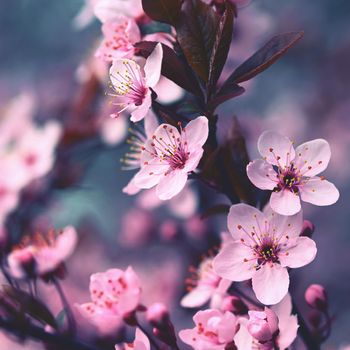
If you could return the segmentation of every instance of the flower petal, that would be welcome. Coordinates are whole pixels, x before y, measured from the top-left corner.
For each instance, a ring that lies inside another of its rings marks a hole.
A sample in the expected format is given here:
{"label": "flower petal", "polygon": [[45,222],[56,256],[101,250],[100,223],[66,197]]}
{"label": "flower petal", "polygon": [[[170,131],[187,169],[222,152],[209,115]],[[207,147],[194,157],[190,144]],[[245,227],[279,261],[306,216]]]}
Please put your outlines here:
{"label": "flower petal", "polygon": [[266,305],[272,305],[280,302],[283,298],[288,292],[289,284],[289,277],[287,269],[278,264],[270,264],[268,263],[262,266],[254,275],[252,279],[252,286],[256,296],[258,300],[262,303]]}
{"label": "flower petal", "polygon": [[300,186],[300,191],[301,199],[306,202],[314,204],[314,205],[323,206],[334,204],[338,200],[340,195],[338,190],[333,183],[330,182],[319,177],[313,177],[306,182],[303,186]]}
{"label": "flower petal", "polygon": [[[147,166],[145,166],[142,168],[135,174],[134,179],[134,184],[141,189],[148,189],[158,184],[163,174],[158,172],[158,173],[153,171],[155,170],[159,170],[158,168],[156,169],[151,164]],[[166,171],[166,167],[164,167],[164,171]]]}
{"label": "flower petal", "polygon": [[304,176],[312,177],[320,173],[326,169],[330,160],[331,152],[329,144],[326,140],[322,139],[317,139],[304,143],[296,148],[296,156],[294,162],[295,166],[301,173]]}
{"label": "flower petal", "polygon": [[150,90],[148,90],[145,96],[141,105],[140,106],[136,106],[136,108],[131,114],[131,118],[129,119],[133,122],[137,122],[141,120],[146,116],[148,112],[151,107],[152,103],[151,93]]}
{"label": "flower petal", "polygon": [[188,147],[188,148],[190,152],[204,145],[208,137],[209,129],[208,124],[208,120],[205,116],[201,116],[189,122],[183,130],[185,135],[185,141],[187,141]]}
{"label": "flower petal", "polygon": [[258,149],[261,155],[265,158],[267,162],[271,163],[271,164],[283,167],[289,164],[291,160],[293,160],[295,156],[295,152],[292,141],[287,137],[273,131],[266,131],[259,137],[258,144]]}
{"label": "flower petal", "polygon": [[316,245],[314,241],[307,237],[297,237],[289,241],[287,246],[281,249],[279,253],[279,260],[282,266],[287,267],[294,268],[298,268],[306,265],[313,261],[316,255],[317,251]]}
{"label": "flower petal", "polygon": [[219,254],[214,258],[213,263],[213,267],[216,273],[220,276],[231,281],[244,281],[250,279],[254,275],[255,271],[254,265],[256,262],[256,258],[254,257],[252,249],[248,247],[241,243],[229,243],[223,247]]}
{"label": "flower petal", "polygon": [[135,185],[135,175],[122,190],[123,193],[130,195],[134,195],[140,192],[141,189]]}
{"label": "flower petal", "polygon": [[282,190],[278,192],[274,192],[271,194],[270,203],[271,208],[277,213],[281,215],[293,215],[299,212],[301,209],[300,199],[298,195],[288,190]]}
{"label": "flower petal", "polygon": [[144,69],[146,82],[149,87],[154,87],[158,82],[160,78],[163,55],[163,53],[162,44],[158,43],[148,58],[147,58]]}
{"label": "flower petal", "polygon": [[203,155],[204,150],[202,149],[204,148],[200,148],[196,150],[195,150],[189,154],[189,157],[187,161],[183,170],[187,172],[190,172],[196,169]]}
{"label": "flower petal", "polygon": [[214,292],[213,288],[209,286],[204,286],[202,285],[195,288],[190,292],[187,294],[182,298],[180,303],[182,307],[186,307],[190,308],[199,307],[203,305],[209,301]]}
{"label": "flower petal", "polygon": [[267,162],[263,160],[255,160],[247,165],[247,175],[251,182],[257,187],[264,190],[273,190],[276,186],[278,182],[277,177],[277,172],[273,169],[272,165]]}
{"label": "flower petal", "polygon": [[130,67],[132,68],[132,72],[136,79],[140,81],[144,80],[141,74],[140,66],[134,61],[129,59],[116,59],[113,63],[109,71],[109,75],[111,80],[112,85],[116,87],[120,85],[120,76],[124,77],[130,75],[128,72],[129,72]]}
{"label": "flower petal", "polygon": [[188,176],[186,172],[178,170],[173,170],[169,174],[162,176],[158,185],[156,189],[157,196],[162,200],[166,200],[170,199],[179,193],[184,187],[186,183]]}
{"label": "flower petal", "polygon": [[151,138],[153,134],[159,125],[158,120],[156,116],[152,110],[150,109],[146,116],[144,120],[144,127],[147,138]]}
{"label": "flower petal", "polygon": [[242,239],[249,241],[252,231],[256,231],[259,235],[261,232],[260,228],[265,227],[265,218],[264,214],[257,209],[253,207],[242,203],[231,206],[227,221],[228,228],[234,240]]}

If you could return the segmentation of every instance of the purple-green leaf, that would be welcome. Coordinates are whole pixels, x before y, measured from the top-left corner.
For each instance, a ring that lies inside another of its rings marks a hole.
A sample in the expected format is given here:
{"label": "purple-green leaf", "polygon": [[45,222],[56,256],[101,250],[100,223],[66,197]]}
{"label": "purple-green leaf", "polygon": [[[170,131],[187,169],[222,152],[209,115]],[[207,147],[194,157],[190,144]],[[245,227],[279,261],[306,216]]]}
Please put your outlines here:
{"label": "purple-green leaf", "polygon": [[156,21],[162,22],[173,25],[177,22],[180,12],[181,4],[182,0],[142,0],[142,5],[145,13],[152,19]]}
{"label": "purple-green leaf", "polygon": [[303,36],[304,32],[291,32],[274,36],[274,37],[248,59],[237,68],[226,81],[223,86],[224,89],[228,84],[236,83],[237,84],[249,80],[258,74],[262,72],[268,68],[285,53],[289,49],[297,43]]}

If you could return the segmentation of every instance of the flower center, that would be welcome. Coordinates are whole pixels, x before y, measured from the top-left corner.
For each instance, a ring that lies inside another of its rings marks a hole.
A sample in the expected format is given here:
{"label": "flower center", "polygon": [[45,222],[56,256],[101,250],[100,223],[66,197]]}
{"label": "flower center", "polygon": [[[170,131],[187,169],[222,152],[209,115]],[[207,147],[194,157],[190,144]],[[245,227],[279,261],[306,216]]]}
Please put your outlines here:
{"label": "flower center", "polygon": [[174,154],[170,154],[167,158],[167,160],[172,170],[179,169],[183,169],[189,157],[188,151],[187,153],[182,146],[183,145],[179,145]]}
{"label": "flower center", "polygon": [[277,244],[270,241],[270,240],[267,242],[262,242],[262,244],[255,249],[258,255],[258,265],[261,265],[267,263],[267,262],[274,263],[278,262],[278,253],[279,249]]}
{"label": "flower center", "polygon": [[286,189],[287,189],[294,193],[298,193],[299,192],[299,188],[298,187],[300,184],[301,180],[301,176],[292,163],[289,168],[282,170],[283,169],[278,169],[279,174],[278,177],[279,181],[276,188],[276,191],[280,191]]}

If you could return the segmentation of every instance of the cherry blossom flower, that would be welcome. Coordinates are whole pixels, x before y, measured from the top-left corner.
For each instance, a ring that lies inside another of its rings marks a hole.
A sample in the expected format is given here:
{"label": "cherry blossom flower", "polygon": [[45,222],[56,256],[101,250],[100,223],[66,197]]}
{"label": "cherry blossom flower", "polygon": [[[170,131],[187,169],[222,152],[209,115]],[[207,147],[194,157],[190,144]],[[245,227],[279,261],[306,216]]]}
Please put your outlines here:
{"label": "cherry blossom flower", "polygon": [[173,197],[181,191],[184,187],[188,177],[188,173],[195,170],[203,154],[203,146],[207,139],[208,135],[208,121],[206,117],[200,116],[188,123],[188,125],[179,132],[178,129],[168,124],[162,124],[157,128],[152,137],[146,143],[142,152],[141,159],[141,169],[135,176],[135,186],[146,189],[157,186],[156,191],[158,197],[162,200],[167,200]]}
{"label": "cherry blossom flower", "polygon": [[276,304],[287,294],[289,285],[289,277],[287,268],[298,268],[309,264],[315,257],[317,251],[315,242],[307,237],[299,237],[303,226],[302,211],[293,216],[282,216],[267,208],[264,214],[255,208],[245,204],[238,204],[231,207],[228,217],[228,228],[234,241],[225,245],[221,251],[214,260],[213,265],[217,274],[232,281],[242,281],[252,279],[252,286],[258,300],[266,305]]}
{"label": "cherry blossom flower", "polygon": [[224,350],[228,344],[232,343],[238,325],[236,316],[232,313],[228,311],[224,313],[216,309],[208,309],[206,310],[197,312],[193,318],[195,325],[194,329],[187,329],[179,331],[179,336],[182,341],[196,350]]}
{"label": "cherry blossom flower", "polygon": [[301,210],[300,198],[306,202],[321,206],[334,204],[339,198],[339,192],[336,187],[322,176],[316,176],[327,168],[331,155],[331,151],[328,142],[322,139],[318,139],[307,142],[294,149],[292,141],[288,138],[272,131],[266,131],[260,137],[258,141],[258,147],[260,154],[265,158],[262,160],[256,160],[247,165],[247,174],[252,183],[260,189],[269,190],[273,190],[270,200],[270,205],[273,210],[282,215],[293,215]]}
{"label": "cherry blossom flower", "polygon": [[9,254],[7,259],[10,273],[14,278],[24,278],[31,274],[39,276],[43,276],[55,270],[72,254],[76,246],[78,237],[75,229],[71,226],[67,226],[62,230],[56,232],[52,230],[46,235],[36,234],[33,238],[25,237],[22,243]]}
{"label": "cherry blossom flower", "polygon": [[150,344],[150,342],[147,336],[138,328],[136,328],[135,334],[135,338],[134,342],[130,343],[124,343],[122,346],[118,345],[115,346],[115,350],[126,350],[130,349],[137,350],[149,350],[151,349]]}
{"label": "cherry blossom flower", "polygon": [[150,108],[152,103],[151,90],[158,82],[160,78],[161,66],[163,55],[163,50],[161,44],[157,44],[151,55],[147,59],[143,70],[135,61],[127,59],[118,59],[114,61],[110,71],[110,77],[114,93],[115,100],[114,105],[119,107],[115,114],[110,115],[113,117],[118,117],[126,109],[131,115],[131,121],[136,122],[142,120],[146,115]]}
{"label": "cherry blossom flower", "polygon": [[141,40],[141,35],[138,27],[136,23],[133,19],[120,15],[110,21],[106,22],[102,25],[102,30],[104,38],[102,42],[97,50],[95,56],[107,62],[112,62],[117,59],[126,58],[132,58],[135,51],[133,44]]}
{"label": "cherry blossom flower", "polygon": [[210,308],[215,308],[218,300],[220,301],[225,294],[227,290],[231,285],[231,281],[222,278],[214,271],[212,263],[213,261],[213,257],[206,257],[201,263],[197,269],[190,269],[194,274],[194,278],[187,280],[188,287],[189,293],[184,296],[181,300],[181,306],[193,308],[194,307],[199,307],[211,300]]}
{"label": "cherry blossom flower", "polygon": [[136,19],[136,20],[143,16],[144,14],[141,0],[98,0],[94,7],[94,12],[96,17],[103,23],[113,19],[120,14]]}
{"label": "cherry blossom flower", "polygon": [[105,320],[108,319],[111,324],[119,325],[124,315],[135,310],[139,303],[141,291],[139,279],[132,267],[129,266],[125,271],[118,269],[110,269],[102,273],[97,273],[90,276],[90,288],[91,302],[86,303],[81,305],[77,305],[78,310],[93,324],[102,331]]}
{"label": "cherry blossom flower", "polygon": [[292,310],[292,306],[290,294],[288,293],[282,300],[281,302],[263,311],[249,311],[250,320],[243,317],[239,318],[240,328],[235,337],[234,340],[236,347],[240,350],[250,350],[254,349],[263,350],[272,350],[278,347],[278,349],[283,350],[288,349],[297,337],[298,323],[297,316],[291,314]]}

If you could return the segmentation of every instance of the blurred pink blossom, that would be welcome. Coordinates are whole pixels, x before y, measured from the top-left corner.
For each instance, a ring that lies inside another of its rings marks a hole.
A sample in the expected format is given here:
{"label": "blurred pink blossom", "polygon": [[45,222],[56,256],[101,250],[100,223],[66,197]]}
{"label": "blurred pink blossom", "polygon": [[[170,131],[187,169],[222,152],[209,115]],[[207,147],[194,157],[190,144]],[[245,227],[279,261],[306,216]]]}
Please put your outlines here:
{"label": "blurred pink blossom", "polygon": [[188,125],[179,132],[176,128],[168,124],[163,124],[158,127],[151,139],[147,141],[143,149],[141,157],[141,169],[135,176],[135,186],[147,189],[156,186],[157,196],[162,200],[167,200],[178,194],[184,187],[187,181],[188,173],[195,170],[203,154],[203,146],[208,136],[208,121],[206,117],[198,117],[187,124]]}
{"label": "blurred pink blossom", "polygon": [[136,328],[135,335],[135,340],[131,343],[124,343],[124,345],[117,345],[115,346],[115,350],[126,350],[130,349],[137,350],[149,350],[151,349],[150,344],[150,342],[147,336],[138,328]]}
{"label": "blurred pink blossom", "polygon": [[247,169],[247,175],[254,185],[261,189],[268,190],[274,190],[271,196],[270,201],[271,208],[278,213],[282,215],[291,215],[295,214],[301,210],[300,198],[304,201],[317,205],[330,205],[336,202],[339,197],[339,192],[334,185],[323,177],[316,176],[327,168],[331,155],[330,148],[328,142],[322,139],[313,140],[302,144],[295,149],[291,140],[287,137],[271,131],[266,131],[260,137],[258,141],[258,149],[264,160],[256,160],[248,164]]}
{"label": "blurred pink blossom", "polygon": [[112,62],[117,59],[126,58],[132,58],[135,51],[134,44],[141,40],[141,35],[138,27],[136,23],[133,19],[120,15],[110,21],[106,22],[102,25],[102,30],[104,38],[102,42],[97,50],[95,56],[107,62]]}
{"label": "blurred pink blossom", "polygon": [[66,226],[62,231],[50,231],[46,236],[36,235],[31,240],[29,237],[29,243],[27,243],[25,239],[23,244],[16,248],[7,257],[10,274],[16,278],[25,278],[31,273],[40,276],[42,276],[54,271],[57,268],[72,254],[77,244],[77,234],[74,228],[70,226]]}
{"label": "blurred pink blossom", "polygon": [[158,82],[160,78],[161,64],[163,56],[163,52],[161,44],[157,44],[157,45],[151,54],[147,59],[143,70],[135,61],[127,59],[118,59],[114,61],[110,71],[110,78],[115,94],[111,95],[115,97],[114,105],[118,106],[118,110],[110,116],[115,117],[120,116],[120,113],[126,110],[131,114],[131,121],[136,122],[144,119],[152,104],[151,90]]}
{"label": "blurred pink blossom", "polygon": [[245,204],[238,204],[231,207],[228,217],[228,228],[234,241],[225,245],[215,258],[213,263],[215,271],[222,277],[234,281],[242,281],[252,279],[252,286],[258,300],[266,305],[276,304],[281,301],[288,291],[289,283],[289,277],[287,268],[297,268],[309,264],[315,257],[317,251],[315,242],[307,237],[299,237],[303,226],[302,211],[293,216],[282,216],[267,208],[264,213],[255,208]]}
{"label": "blurred pink blossom", "polygon": [[125,140],[127,134],[128,128],[128,122],[125,116],[121,116],[120,118],[115,119],[103,117],[99,126],[100,128],[100,134],[102,139],[106,144],[110,146],[114,146],[119,144]]}

